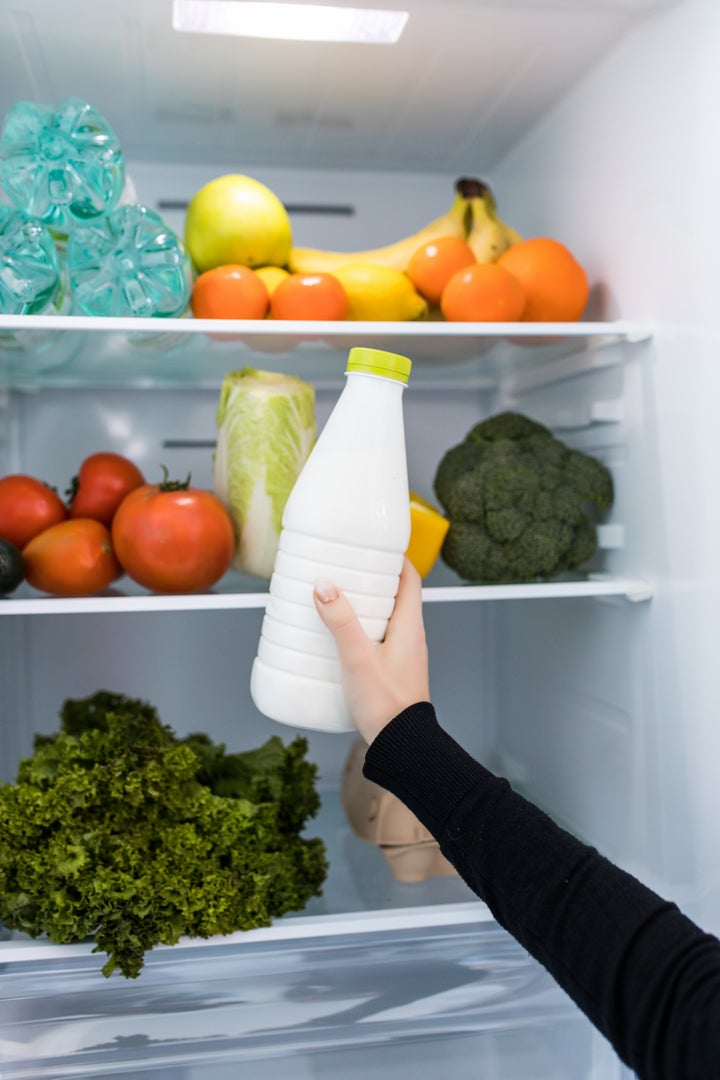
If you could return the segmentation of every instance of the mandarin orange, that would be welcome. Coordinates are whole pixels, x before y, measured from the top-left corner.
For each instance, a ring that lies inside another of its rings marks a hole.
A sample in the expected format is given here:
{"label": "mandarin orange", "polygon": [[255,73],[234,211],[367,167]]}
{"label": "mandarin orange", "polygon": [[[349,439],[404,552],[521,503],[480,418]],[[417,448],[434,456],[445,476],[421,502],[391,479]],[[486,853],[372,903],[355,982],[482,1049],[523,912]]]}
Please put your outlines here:
{"label": "mandarin orange", "polygon": [[322,320],[335,321],[345,319],[348,309],[348,297],[340,281],[331,274],[320,272],[316,273],[292,273],[276,287],[271,296],[270,309],[272,317],[279,320]]}
{"label": "mandarin orange", "polygon": [[453,274],[445,287],[441,297],[441,311],[446,320],[454,322],[513,322],[521,319],[525,305],[525,293],[513,275],[495,263],[475,263]]}
{"label": "mandarin orange", "polygon": [[588,279],[584,269],[565,245],[554,239],[546,237],[535,237],[515,244],[503,253],[496,264],[512,274],[524,289],[527,299],[522,321],[541,322],[559,322],[576,321],[581,318],[587,304],[589,293]]}
{"label": "mandarin orange", "polygon": [[410,260],[406,272],[418,292],[432,304],[439,304],[445,286],[454,273],[475,262],[475,257],[470,247],[461,237],[447,236],[426,243],[415,251]]}
{"label": "mandarin orange", "polygon": [[191,306],[195,318],[216,319],[263,319],[267,313],[269,302],[269,295],[266,286],[251,268],[238,264],[227,264],[204,272],[197,277],[192,291]]}

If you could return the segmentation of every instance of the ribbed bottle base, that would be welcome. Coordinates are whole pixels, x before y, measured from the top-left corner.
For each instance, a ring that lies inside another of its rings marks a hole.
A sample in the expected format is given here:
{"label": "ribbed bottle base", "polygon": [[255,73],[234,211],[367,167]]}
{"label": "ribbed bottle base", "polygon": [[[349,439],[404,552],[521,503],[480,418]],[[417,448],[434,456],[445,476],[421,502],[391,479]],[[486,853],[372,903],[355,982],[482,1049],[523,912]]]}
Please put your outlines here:
{"label": "ribbed bottle base", "polygon": [[285,529],[281,533],[258,650],[251,678],[251,693],[256,706],[264,715],[281,723],[312,730],[348,732],[354,730],[342,694],[340,665],[332,638],[317,612],[313,598],[313,583],[320,577],[326,577],[340,587],[353,607],[366,634],[374,643],[383,640],[389,617],[392,613],[403,555],[322,539]]}
{"label": "ribbed bottle base", "polygon": [[255,707],[265,716],[279,723],[311,730],[342,733],[356,730],[347,710],[340,683],[290,673],[269,666],[257,657],[252,666],[250,690]]}

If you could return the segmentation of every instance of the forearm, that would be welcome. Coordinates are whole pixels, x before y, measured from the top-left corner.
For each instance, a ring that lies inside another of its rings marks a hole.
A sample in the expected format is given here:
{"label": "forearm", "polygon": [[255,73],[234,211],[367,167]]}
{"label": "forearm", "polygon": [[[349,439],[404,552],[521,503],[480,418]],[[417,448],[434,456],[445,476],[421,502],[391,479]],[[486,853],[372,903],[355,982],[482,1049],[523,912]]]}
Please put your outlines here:
{"label": "forearm", "polygon": [[380,733],[367,752],[365,775],[400,797],[435,836],[445,854],[473,890],[485,900],[498,921],[542,963],[612,1043],[623,1059],[645,1077],[711,1076],[692,1065],[697,1048],[688,1043],[690,1038],[720,1061],[720,943],[701,932],[674,907],[576,839],[464,752],[437,724],[431,706],[424,704],[407,709]]}

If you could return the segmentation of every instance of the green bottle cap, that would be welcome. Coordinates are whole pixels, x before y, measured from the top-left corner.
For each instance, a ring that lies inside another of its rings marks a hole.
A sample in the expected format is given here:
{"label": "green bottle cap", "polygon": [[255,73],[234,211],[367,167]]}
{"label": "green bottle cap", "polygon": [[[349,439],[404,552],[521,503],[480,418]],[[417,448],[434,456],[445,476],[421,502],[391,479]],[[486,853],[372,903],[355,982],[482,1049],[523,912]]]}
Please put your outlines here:
{"label": "green bottle cap", "polygon": [[407,384],[412,365],[411,360],[404,356],[386,351],[363,347],[355,347],[350,350],[347,366],[346,373],[358,372],[390,378]]}

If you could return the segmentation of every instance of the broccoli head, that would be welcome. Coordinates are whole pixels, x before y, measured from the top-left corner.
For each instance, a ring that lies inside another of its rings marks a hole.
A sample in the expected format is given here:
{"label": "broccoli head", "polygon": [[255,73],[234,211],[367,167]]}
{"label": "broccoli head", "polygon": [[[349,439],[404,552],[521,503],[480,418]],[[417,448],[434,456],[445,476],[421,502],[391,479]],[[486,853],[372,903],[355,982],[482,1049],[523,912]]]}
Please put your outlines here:
{"label": "broccoli head", "polygon": [[613,504],[613,484],[610,472],[601,461],[565,445],[542,425],[518,413],[504,411],[474,426],[463,441],[447,451],[437,467],[433,490],[451,522],[441,553],[443,560],[465,580],[480,583],[509,583],[548,579],[579,568],[592,557],[598,544],[594,516]]}

